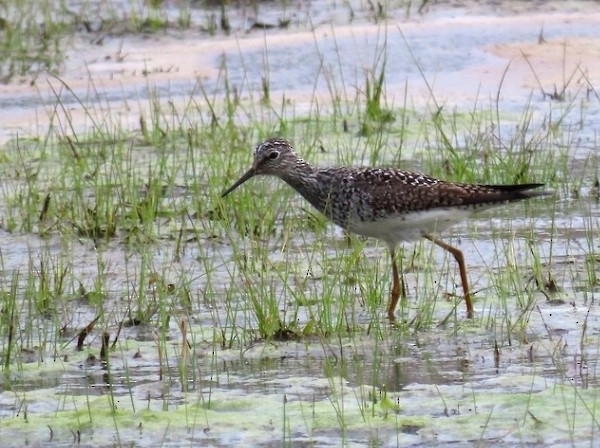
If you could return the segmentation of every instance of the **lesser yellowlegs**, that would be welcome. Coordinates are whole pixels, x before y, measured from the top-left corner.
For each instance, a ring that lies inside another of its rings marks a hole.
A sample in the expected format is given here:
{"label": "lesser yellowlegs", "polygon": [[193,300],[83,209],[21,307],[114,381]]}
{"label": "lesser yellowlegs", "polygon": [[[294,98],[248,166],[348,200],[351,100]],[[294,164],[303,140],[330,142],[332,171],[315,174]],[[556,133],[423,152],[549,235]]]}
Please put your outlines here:
{"label": "lesser yellowlegs", "polygon": [[310,165],[296,154],[289,142],[281,139],[270,139],[256,146],[252,167],[221,196],[226,196],[249,179],[257,175],[274,175],[286,182],[335,224],[353,233],[382,240],[388,245],[391,256],[393,277],[390,301],[387,308],[388,319],[394,320],[394,314],[400,295],[404,293],[404,284],[400,277],[395,257],[395,251],[398,243],[424,237],[451,253],[458,263],[468,318],[473,318],[473,309],[463,254],[459,249],[440,240],[436,234],[470,216],[473,212],[515,201],[546,195],[544,191],[530,192],[544,184],[484,185],[447,182],[421,174],[389,168],[351,167],[317,168]]}

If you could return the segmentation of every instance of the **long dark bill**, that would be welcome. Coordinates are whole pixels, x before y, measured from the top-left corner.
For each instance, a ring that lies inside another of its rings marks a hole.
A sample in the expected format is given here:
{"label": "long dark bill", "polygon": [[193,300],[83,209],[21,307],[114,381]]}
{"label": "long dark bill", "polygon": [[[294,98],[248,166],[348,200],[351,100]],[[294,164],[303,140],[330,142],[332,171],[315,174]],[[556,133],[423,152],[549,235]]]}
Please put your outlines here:
{"label": "long dark bill", "polygon": [[237,181],[229,188],[224,192],[223,192],[221,197],[225,197],[226,196],[237,188],[255,175],[255,171],[254,168],[250,168],[245,174],[241,176],[239,180]]}

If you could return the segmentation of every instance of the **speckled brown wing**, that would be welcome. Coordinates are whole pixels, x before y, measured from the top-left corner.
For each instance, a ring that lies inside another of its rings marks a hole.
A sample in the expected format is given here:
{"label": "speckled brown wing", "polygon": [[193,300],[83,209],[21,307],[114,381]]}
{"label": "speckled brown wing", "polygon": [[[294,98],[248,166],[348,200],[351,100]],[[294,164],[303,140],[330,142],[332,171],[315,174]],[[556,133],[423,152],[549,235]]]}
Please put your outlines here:
{"label": "speckled brown wing", "polygon": [[511,201],[516,201],[546,194],[545,192],[532,192],[526,191],[543,186],[543,184],[503,185],[486,185],[454,183],[442,181],[426,175],[405,171],[390,169],[365,169],[354,173],[354,187],[369,193],[371,199],[379,209],[383,209],[388,214],[398,213],[400,214],[442,207],[469,207],[475,209]]}

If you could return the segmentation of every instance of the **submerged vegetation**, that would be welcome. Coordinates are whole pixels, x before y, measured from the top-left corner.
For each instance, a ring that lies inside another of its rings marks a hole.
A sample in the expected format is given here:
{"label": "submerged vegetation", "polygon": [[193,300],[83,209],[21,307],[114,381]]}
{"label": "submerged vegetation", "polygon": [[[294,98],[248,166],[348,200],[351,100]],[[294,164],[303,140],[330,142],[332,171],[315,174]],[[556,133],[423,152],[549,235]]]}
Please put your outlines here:
{"label": "submerged vegetation", "polygon": [[[259,70],[238,40],[238,58],[224,54],[210,79],[199,77],[189,90],[175,85],[176,67],[144,68],[143,84],[125,85],[122,99],[90,73],[83,87],[62,71],[72,42],[132,38],[142,33],[197,32],[204,39],[237,31],[267,33],[271,29],[255,15],[251,26],[243,28],[242,14],[268,7],[257,1],[235,7],[226,2],[204,2],[199,9],[169,8],[160,2],[133,3],[124,11],[110,2],[42,5],[35,16],[25,12],[31,3],[25,0],[3,8],[2,82],[36,82],[46,110],[38,132],[19,132],[4,140],[0,154],[0,260],[3,274],[0,278],[0,430],[3,440],[20,433],[32,444],[50,443],[173,444],[205,443],[220,446],[244,439],[254,444],[358,444],[403,446],[419,443],[487,442],[559,444],[598,439],[596,368],[600,343],[595,327],[599,269],[598,153],[594,144],[600,103],[595,83],[582,68],[568,73],[558,95],[548,97],[531,61],[540,89],[506,106],[502,79],[493,100],[476,95],[473,104],[451,105],[440,97],[416,54],[411,63],[428,96],[415,102],[412,83],[390,85],[390,42],[378,40],[370,65],[350,81],[341,56],[341,40],[331,27],[336,54],[323,54],[315,31],[315,46],[322,61],[337,59],[338,66],[320,63],[310,95],[286,91],[275,80],[292,75],[278,66],[267,44]],[[406,245],[398,258],[410,289],[393,326],[383,317],[391,273],[383,244],[342,234],[275,178],[254,179],[229,198],[220,193],[247,168],[255,143],[274,134],[292,140],[304,158],[315,164],[363,164],[407,167],[449,180],[495,184],[544,182],[555,196],[484,213],[443,235],[461,243],[475,294],[475,319],[465,319],[454,260],[425,241]],[[347,19],[373,23],[374,34],[388,33],[389,3],[347,2]],[[305,30],[309,13],[286,2],[272,6],[278,13],[275,28]],[[400,2],[393,6],[407,14],[430,5]],[[48,89],[38,86],[43,72]],[[167,74],[165,83],[151,73]]]}

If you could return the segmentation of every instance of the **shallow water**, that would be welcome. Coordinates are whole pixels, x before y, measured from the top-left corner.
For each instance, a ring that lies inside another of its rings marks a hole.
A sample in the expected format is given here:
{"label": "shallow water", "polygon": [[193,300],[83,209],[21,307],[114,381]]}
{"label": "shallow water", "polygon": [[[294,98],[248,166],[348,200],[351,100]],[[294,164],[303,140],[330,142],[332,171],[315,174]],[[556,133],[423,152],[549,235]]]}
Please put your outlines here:
{"label": "shallow water", "polygon": [[[600,224],[600,204],[591,196],[575,200],[560,191],[556,197],[489,212],[453,229],[448,239],[464,251],[476,300],[477,325],[466,321],[462,303],[446,325],[396,329],[383,322],[372,326],[373,313],[364,306],[358,283],[352,319],[363,330],[333,337],[316,332],[296,340],[265,342],[258,337],[256,319],[249,317],[251,284],[230,295],[231,281],[245,282],[231,273],[236,254],[227,240],[207,235],[201,246],[190,242],[179,263],[172,263],[176,244],[166,238],[149,263],[167,279],[184,271],[190,282],[189,356],[183,366],[181,316],[174,315],[164,329],[140,325],[120,328],[119,343],[106,364],[99,360],[102,329],[94,328],[82,351],[75,350],[76,332],[90,323],[100,312],[93,299],[78,297],[56,312],[65,323],[65,335],[50,319],[36,318],[16,362],[0,381],[0,422],[3,445],[82,445],[327,446],[362,446],[479,445],[508,446],[523,444],[590,446],[596,440],[600,315],[594,302],[600,289],[590,285],[588,259],[599,276],[597,234]],[[135,128],[152,95],[179,107],[203,88],[210,96],[222,94],[219,70],[225,60],[230,83],[249,104],[259,99],[262,79],[268,77],[273,99],[286,95],[299,117],[310,111],[315,97],[325,110],[331,108],[332,80],[350,90],[364,83],[365,71],[386,63],[386,100],[395,104],[420,109],[434,96],[444,108],[464,108],[496,97],[505,69],[506,75],[499,96],[507,134],[514,125],[510,118],[530,103],[536,122],[543,126],[549,100],[539,89],[550,91],[572,73],[578,74],[565,93],[585,99],[580,74],[584,72],[593,86],[600,80],[600,58],[588,57],[600,48],[597,32],[600,16],[595,5],[584,2],[546,3],[542,9],[519,11],[522,2],[511,3],[498,15],[493,4],[473,10],[450,6],[407,18],[400,7],[376,24],[364,9],[352,22],[330,2],[310,2],[310,8],[297,12],[291,28],[208,37],[194,33],[107,37],[100,46],[79,35],[61,78],[77,96],[60,88],[57,78],[39,79],[34,89],[17,83],[0,87],[1,142],[19,135],[44,135],[51,125],[47,110],[59,100],[69,112],[75,132],[90,132],[94,126],[82,107],[95,104],[94,114],[110,116],[116,125]],[[89,240],[68,241],[58,235],[44,236],[1,230],[4,282],[17,272],[35,269],[43,252],[55,260],[67,255],[77,279],[93,279],[101,274],[106,277],[105,304],[112,337],[135,300],[135,281],[145,260],[116,242],[97,247]],[[319,235],[293,235],[283,252],[278,241],[268,244],[269,261],[294,265],[294,287],[318,303],[335,261],[361,243],[363,254],[354,271],[338,278],[360,277],[370,265],[379,266],[377,283],[387,295],[389,276],[387,253],[375,241],[347,243],[339,230],[330,228]],[[404,250],[426,252],[406,275],[409,291],[406,321],[419,316],[418,300],[424,296],[434,303],[434,322],[442,323],[455,307],[442,293],[459,290],[454,262],[445,254],[419,242]],[[591,92],[584,108],[564,110],[563,133],[575,129],[579,142],[570,162],[573,175],[590,175],[586,168],[597,151],[599,103]],[[555,293],[536,292],[528,240],[533,239],[542,264],[551,266],[560,290]],[[511,289],[516,297],[503,305],[495,291],[511,266],[516,266],[520,281]],[[273,290],[283,311],[291,291],[274,275]],[[280,17],[279,5],[261,6],[264,22]],[[311,322],[311,306],[305,306],[298,315],[299,329]],[[204,271],[203,256],[215,260],[210,274]],[[525,297],[535,299],[525,311],[516,304]],[[242,10],[232,23],[245,30]],[[122,61],[115,59],[117,51],[127,55]],[[184,188],[177,194],[192,201]],[[542,29],[545,43],[537,43]],[[158,286],[149,284],[147,295]]]}

